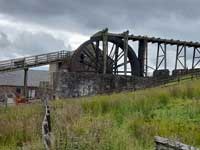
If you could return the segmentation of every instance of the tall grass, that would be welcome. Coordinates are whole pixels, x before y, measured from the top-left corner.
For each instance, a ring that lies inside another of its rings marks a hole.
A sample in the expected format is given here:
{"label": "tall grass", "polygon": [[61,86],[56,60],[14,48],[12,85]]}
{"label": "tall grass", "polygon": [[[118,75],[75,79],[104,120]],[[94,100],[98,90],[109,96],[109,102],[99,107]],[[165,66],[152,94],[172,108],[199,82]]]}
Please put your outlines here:
{"label": "tall grass", "polygon": [[12,106],[5,108],[1,107],[0,110],[0,149],[5,150],[15,150],[20,147],[26,147],[32,149],[42,149],[43,145],[41,139],[41,125],[43,114],[43,110],[41,105],[37,104],[29,104],[31,105],[26,105]]}
{"label": "tall grass", "polygon": [[[184,143],[199,147],[200,147],[200,130],[199,126],[200,122],[200,79],[182,84],[165,88],[155,88],[132,92],[116,93],[109,95],[100,95],[92,97],[85,97],[77,99],[58,100],[52,101],[50,106],[52,118],[52,123],[54,138],[54,142],[53,149],[58,150],[76,150],[74,149],[83,150],[154,150],[154,144],[153,137],[156,135],[177,139]],[[15,150],[22,146],[24,149],[39,150],[44,149],[41,134],[41,124],[44,111],[40,104],[32,104],[30,105],[23,105],[4,108],[0,108],[0,149],[5,150]]]}
{"label": "tall grass", "polygon": [[113,150],[137,150],[154,149],[154,145],[153,136],[158,135],[176,139],[188,144],[196,146],[200,146],[200,130],[199,126],[200,122],[200,93],[199,80],[194,81],[167,88],[159,88],[149,89],[141,91],[99,96],[81,98],[76,100],[60,100],[52,102],[53,114],[54,133],[56,138],[55,145],[55,149],[67,149],[100,150],[104,149]]}

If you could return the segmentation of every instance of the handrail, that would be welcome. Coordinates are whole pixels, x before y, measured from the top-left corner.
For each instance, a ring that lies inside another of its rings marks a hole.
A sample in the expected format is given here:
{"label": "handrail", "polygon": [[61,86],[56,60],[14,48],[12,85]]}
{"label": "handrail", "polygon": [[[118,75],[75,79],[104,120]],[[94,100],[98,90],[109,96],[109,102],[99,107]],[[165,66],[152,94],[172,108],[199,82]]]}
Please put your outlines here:
{"label": "handrail", "polygon": [[64,50],[62,51],[54,52],[43,54],[31,56],[26,57],[22,58],[18,58],[9,60],[0,61],[0,72],[6,71],[10,71],[24,69],[25,67],[27,68],[31,67],[35,67],[48,64],[54,62],[62,61],[63,60],[68,57],[72,55],[73,52],[69,51],[64,51]]}

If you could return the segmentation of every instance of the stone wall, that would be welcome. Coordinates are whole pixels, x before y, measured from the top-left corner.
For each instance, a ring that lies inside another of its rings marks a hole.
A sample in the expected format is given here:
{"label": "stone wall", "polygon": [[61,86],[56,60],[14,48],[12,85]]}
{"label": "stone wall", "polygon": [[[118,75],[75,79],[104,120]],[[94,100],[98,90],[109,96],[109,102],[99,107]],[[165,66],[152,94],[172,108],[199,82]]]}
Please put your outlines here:
{"label": "stone wall", "polygon": [[117,76],[109,74],[105,75],[101,74],[89,73],[79,73],[75,72],[61,71],[63,72],[58,72],[54,73],[53,77],[54,84],[53,82],[54,87],[55,95],[58,98],[77,97],[82,96],[86,96],[105,93],[116,92],[122,91],[125,90],[135,89],[139,89],[151,86],[153,83],[152,79],[148,78],[141,78],[130,76]]}
{"label": "stone wall", "polygon": [[169,139],[157,136],[155,138],[156,150],[199,150],[199,149],[192,146],[181,143],[181,142]]}

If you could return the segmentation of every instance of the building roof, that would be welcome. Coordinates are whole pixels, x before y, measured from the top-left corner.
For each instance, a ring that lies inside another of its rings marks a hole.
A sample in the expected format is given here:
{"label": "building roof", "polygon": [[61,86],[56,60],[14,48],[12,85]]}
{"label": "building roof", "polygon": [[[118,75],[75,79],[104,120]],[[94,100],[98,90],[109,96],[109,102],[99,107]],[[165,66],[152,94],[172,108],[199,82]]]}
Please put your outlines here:
{"label": "building roof", "polygon": [[[24,82],[24,71],[22,70],[19,71],[9,72],[0,73],[0,85],[19,86],[23,86]],[[41,81],[49,81],[48,72],[49,71],[37,70],[28,70],[28,86],[39,87],[40,80]]]}

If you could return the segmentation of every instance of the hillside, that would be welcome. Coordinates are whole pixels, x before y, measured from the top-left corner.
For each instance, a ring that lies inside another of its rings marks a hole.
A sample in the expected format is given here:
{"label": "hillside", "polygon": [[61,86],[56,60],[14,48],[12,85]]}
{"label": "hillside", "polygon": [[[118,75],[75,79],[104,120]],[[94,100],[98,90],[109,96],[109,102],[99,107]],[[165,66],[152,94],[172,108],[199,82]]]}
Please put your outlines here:
{"label": "hillside", "polygon": [[149,89],[141,91],[99,96],[82,98],[75,101],[74,99],[68,101],[64,100],[55,101],[51,104],[52,108],[54,133],[57,138],[56,145],[60,149],[85,149],[100,150],[104,149],[115,150],[149,150],[154,149],[154,136],[156,135],[176,139],[188,144],[200,147],[200,130],[199,126],[200,122],[200,80],[193,80],[176,86],[165,88],[159,88]]}
{"label": "hillside", "polygon": [[[198,147],[200,147],[200,130],[199,126],[200,122],[200,80],[194,80],[192,81],[187,81],[179,85],[165,88],[155,88],[143,90],[135,92],[126,92],[107,95],[102,95],[91,97],[85,97],[77,99],[57,100],[50,103],[53,132],[55,141],[54,148],[60,150],[64,149],[99,150],[154,150],[154,143],[153,139],[155,135],[177,139],[184,143]],[[13,106],[6,109],[2,107],[0,109],[0,149],[5,150],[14,150],[21,145],[25,145],[25,147],[30,147],[35,150],[44,149],[41,133],[41,128],[44,112],[41,104],[33,104],[29,105]]]}

